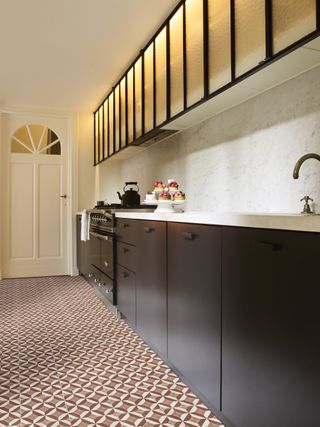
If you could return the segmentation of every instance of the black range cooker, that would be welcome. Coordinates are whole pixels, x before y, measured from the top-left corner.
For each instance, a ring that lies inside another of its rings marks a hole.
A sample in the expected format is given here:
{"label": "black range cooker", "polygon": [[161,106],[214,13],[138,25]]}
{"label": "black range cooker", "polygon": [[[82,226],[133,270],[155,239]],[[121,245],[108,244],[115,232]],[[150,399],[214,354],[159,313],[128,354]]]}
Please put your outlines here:
{"label": "black range cooker", "polygon": [[116,281],[116,274],[115,270],[116,262],[116,212],[153,212],[157,206],[136,205],[138,206],[125,206],[117,204],[96,207],[89,211],[90,217],[90,239],[85,244],[86,271],[85,275],[89,281],[94,287],[99,296],[105,298],[115,306],[117,302]]}

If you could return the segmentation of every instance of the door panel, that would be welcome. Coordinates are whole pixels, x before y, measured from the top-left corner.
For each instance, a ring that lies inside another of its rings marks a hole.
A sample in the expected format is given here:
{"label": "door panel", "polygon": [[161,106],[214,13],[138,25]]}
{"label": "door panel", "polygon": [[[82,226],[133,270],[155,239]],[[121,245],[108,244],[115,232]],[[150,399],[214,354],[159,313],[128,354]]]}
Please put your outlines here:
{"label": "door panel", "polygon": [[320,291],[317,269],[319,258],[319,247],[320,239],[318,234],[288,231],[262,230],[224,227],[223,234],[222,298],[223,302],[222,331],[222,411],[232,424],[238,427],[300,426],[319,427],[319,403],[320,399],[319,378],[320,343],[319,335],[320,313],[319,309]]}
{"label": "door panel", "polygon": [[168,223],[168,359],[190,382],[198,390],[205,396],[214,407],[219,408],[220,404],[220,366],[221,286],[221,231],[220,227],[190,224]]}
{"label": "door panel", "polygon": [[160,354],[167,356],[167,286],[166,249],[167,245],[166,232],[166,223],[158,221],[139,221],[138,227],[137,256],[136,292],[137,304],[137,328],[143,338],[157,349]]}
{"label": "door panel", "polygon": [[220,354],[221,345],[220,338],[221,316],[221,227],[188,224],[168,223],[168,359],[180,372],[214,407],[219,408],[220,404]]}
{"label": "door panel", "polygon": [[[33,240],[34,228],[33,224],[34,212],[34,197],[33,186],[35,171],[34,164],[11,164],[10,183],[10,209],[11,213],[10,220],[10,259],[33,259],[34,255],[34,244]],[[24,226],[27,223],[29,227]]]}
{"label": "door panel", "polygon": [[[60,213],[61,205],[60,199],[61,189],[61,164],[40,164],[38,173],[39,181],[39,247],[39,258],[46,257],[57,257],[61,256],[61,217]],[[51,220],[55,217],[55,221]]]}

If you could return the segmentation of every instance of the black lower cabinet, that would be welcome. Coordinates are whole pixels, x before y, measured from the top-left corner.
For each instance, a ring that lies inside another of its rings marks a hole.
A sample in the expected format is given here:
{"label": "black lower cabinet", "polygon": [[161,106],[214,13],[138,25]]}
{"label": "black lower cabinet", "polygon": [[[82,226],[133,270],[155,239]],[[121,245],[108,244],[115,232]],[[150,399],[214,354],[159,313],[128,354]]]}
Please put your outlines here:
{"label": "black lower cabinet", "polygon": [[221,341],[220,337],[221,327],[221,227],[188,224],[168,223],[168,360],[183,376],[199,394],[215,408],[220,409],[220,357]]}
{"label": "black lower cabinet", "polygon": [[117,299],[118,307],[121,312],[132,326],[136,327],[136,300],[135,277],[135,273],[119,265],[117,267]]}
{"label": "black lower cabinet", "polygon": [[136,285],[137,311],[137,329],[141,336],[161,354],[167,357],[167,291],[166,244],[167,240],[166,235],[166,231],[167,227],[165,222],[151,221],[140,221],[137,226]]}
{"label": "black lower cabinet", "polygon": [[225,227],[223,231],[222,275],[223,279],[222,294],[223,305],[222,328],[222,413],[236,427],[268,427],[272,426],[293,427],[318,427],[320,423],[319,403],[320,399],[320,309],[320,290],[319,275],[316,269],[319,264],[320,246],[320,236],[312,233],[246,229]]}

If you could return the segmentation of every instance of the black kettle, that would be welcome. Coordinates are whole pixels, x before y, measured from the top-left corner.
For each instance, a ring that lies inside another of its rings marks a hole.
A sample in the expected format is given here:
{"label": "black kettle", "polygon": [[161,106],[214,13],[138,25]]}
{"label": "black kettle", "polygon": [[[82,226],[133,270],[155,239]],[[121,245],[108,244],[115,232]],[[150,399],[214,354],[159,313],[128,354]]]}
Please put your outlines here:
{"label": "black kettle", "polygon": [[[139,188],[137,184],[137,182],[126,182],[124,187],[123,189],[124,193],[122,196],[118,191],[117,193],[121,201],[123,206],[135,206],[140,205],[140,195],[138,194]],[[126,187],[130,185],[133,185],[137,187],[137,191],[132,188],[126,190]]]}

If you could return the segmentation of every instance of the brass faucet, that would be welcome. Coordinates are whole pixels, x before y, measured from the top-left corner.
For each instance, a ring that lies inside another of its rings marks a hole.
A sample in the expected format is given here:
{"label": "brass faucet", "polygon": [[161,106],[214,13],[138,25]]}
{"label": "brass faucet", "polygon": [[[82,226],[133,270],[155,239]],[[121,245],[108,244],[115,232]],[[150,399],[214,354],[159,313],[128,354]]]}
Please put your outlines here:
{"label": "brass faucet", "polygon": [[299,177],[299,172],[302,165],[305,161],[312,158],[317,160],[320,161],[320,155],[314,153],[304,154],[301,158],[299,158],[295,165],[293,172],[293,177],[294,179],[298,179]]}
{"label": "brass faucet", "polygon": [[[312,158],[317,160],[320,161],[320,155],[314,153],[304,154],[301,158],[299,158],[295,165],[293,172],[293,178],[298,180],[299,176],[299,172],[302,165],[305,161]],[[304,207],[302,212],[300,213],[307,214],[314,214],[314,213],[309,205],[309,200],[314,201],[309,196],[305,196],[305,197],[301,199],[301,201],[305,201]]]}

